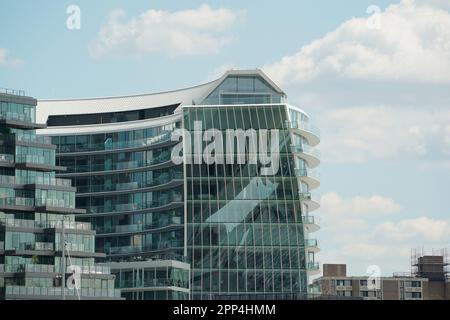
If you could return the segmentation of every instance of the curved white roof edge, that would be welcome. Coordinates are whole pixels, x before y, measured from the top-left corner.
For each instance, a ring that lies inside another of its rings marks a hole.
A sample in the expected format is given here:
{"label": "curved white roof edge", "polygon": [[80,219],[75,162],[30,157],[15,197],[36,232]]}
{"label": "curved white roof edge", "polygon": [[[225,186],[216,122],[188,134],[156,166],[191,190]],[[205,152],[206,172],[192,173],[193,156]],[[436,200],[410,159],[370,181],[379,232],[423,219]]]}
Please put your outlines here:
{"label": "curved white roof edge", "polygon": [[70,115],[117,112],[153,108],[164,106],[179,104],[184,105],[190,105],[199,103],[205,98],[230,75],[256,75],[260,76],[272,86],[277,92],[285,94],[272,80],[259,69],[254,70],[229,70],[219,79],[200,85],[188,88],[164,92],[136,95],[110,97],[78,99],[44,100],[38,100],[37,113],[37,119],[38,123],[46,123],[49,116],[54,115]]}

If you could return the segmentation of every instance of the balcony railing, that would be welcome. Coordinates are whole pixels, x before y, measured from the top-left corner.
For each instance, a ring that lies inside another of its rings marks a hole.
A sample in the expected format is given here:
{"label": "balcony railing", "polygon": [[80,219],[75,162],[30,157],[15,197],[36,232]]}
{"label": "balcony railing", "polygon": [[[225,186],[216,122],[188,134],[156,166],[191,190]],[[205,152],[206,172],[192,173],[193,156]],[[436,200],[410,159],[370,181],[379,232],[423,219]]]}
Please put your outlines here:
{"label": "balcony railing", "polygon": [[0,93],[12,95],[21,96],[25,96],[25,91],[23,90],[14,89],[6,88],[2,88],[1,86],[0,91]]}
{"label": "balcony railing", "polygon": [[23,185],[32,184],[36,184],[52,186],[56,186],[71,187],[73,182],[69,179],[52,178],[32,177],[25,177],[5,176],[1,175],[0,178],[0,183],[7,184],[19,184]]}
{"label": "balcony railing", "polygon": [[14,155],[10,154],[0,154],[0,162],[4,162],[13,163],[14,161]]}
{"label": "balcony railing", "polygon": [[16,265],[4,265],[4,272],[10,272],[14,273],[25,272],[46,273],[54,273],[56,268],[52,265],[36,264],[18,264]]}
{"label": "balcony railing", "polygon": [[305,131],[310,132],[315,135],[315,136],[320,137],[320,129],[313,125],[307,122],[301,121],[296,121],[292,122],[285,122],[285,127],[288,129],[299,129]]}
{"label": "balcony railing", "polygon": [[291,147],[291,151],[294,153],[303,153],[311,155],[318,159],[322,158],[321,157],[321,153],[320,150],[317,149],[305,144],[301,144],[303,145],[292,145]]}
{"label": "balcony railing", "polygon": [[[0,225],[5,226],[13,227],[30,228],[58,228],[58,229],[62,228],[62,221],[58,220],[59,221],[44,221],[44,222],[32,220],[16,219],[6,218],[8,219],[0,219]],[[65,221],[63,226],[67,229],[72,230],[91,230],[91,225],[90,223],[70,221]]]}
{"label": "balcony railing", "polygon": [[10,120],[17,121],[25,122],[29,123],[33,123],[34,121],[35,120],[28,116],[25,116],[27,115],[21,113],[7,112],[1,112],[0,115],[0,119]]}
{"label": "balcony railing", "polygon": [[159,207],[167,205],[171,203],[184,201],[181,195],[180,196],[172,197],[169,199],[158,199],[151,202],[143,203],[136,203],[120,204],[105,206],[94,206],[84,207],[80,209],[86,209],[87,213],[97,213],[118,212],[122,212],[139,210],[150,209],[155,207]]}
{"label": "balcony railing", "polygon": [[305,242],[305,246],[307,247],[314,248],[318,247],[318,243],[317,239],[306,239]]}
{"label": "balcony railing", "polygon": [[145,188],[153,187],[161,185],[166,184],[174,180],[180,180],[184,178],[183,173],[179,172],[174,173],[161,175],[157,178],[153,179],[152,181],[138,182],[137,181],[124,183],[108,184],[91,185],[81,186],[77,187],[77,193],[101,192],[118,191],[131,190]]}
{"label": "balcony railing", "polygon": [[[5,286],[5,291],[6,295],[23,296],[31,296],[40,297],[44,296],[49,297],[53,297],[57,298],[62,297],[62,289],[57,287],[36,287],[14,286]],[[120,290],[116,289],[97,289],[83,288],[79,290],[65,288],[65,294],[66,298],[71,297],[74,299],[77,299],[79,293],[81,297],[89,297],[96,298],[94,297],[113,298],[120,298]]]}
{"label": "balcony railing", "polygon": [[13,198],[0,198],[0,206],[22,206],[33,207],[35,203],[33,198],[20,198],[17,197]]}
{"label": "balcony railing", "polygon": [[26,163],[42,165],[49,165],[53,166],[55,165],[54,158],[53,161],[47,161],[44,156],[34,155],[17,155],[16,158],[16,162],[19,163]]}
{"label": "balcony railing", "polygon": [[172,226],[181,225],[181,219],[178,217],[174,217],[164,224],[157,223],[151,224],[136,224],[122,225],[107,227],[96,227],[97,234],[118,233],[137,232],[154,229],[164,228]]}
{"label": "balcony railing", "polygon": [[110,247],[106,252],[109,254],[129,254],[143,252],[151,251],[155,251],[173,248],[178,248],[183,247],[183,243],[176,239],[172,240],[161,241],[158,246],[130,246]]}
{"label": "balcony railing", "polygon": [[16,250],[35,251],[53,251],[54,247],[53,243],[43,242],[36,242],[34,243],[20,243],[16,246],[11,248],[11,250]]}
{"label": "balcony railing", "polygon": [[16,139],[19,141],[26,142],[36,143],[48,145],[52,144],[52,142],[51,137],[34,135],[16,135]]}
{"label": "balcony railing", "polygon": [[133,281],[125,280],[119,281],[118,286],[120,288],[144,288],[165,287],[176,287],[188,289],[190,284],[186,281],[171,279],[146,279],[148,280],[140,281]]}
{"label": "balcony railing", "polygon": [[108,140],[103,143],[90,144],[84,145],[60,145],[58,152],[61,153],[84,152],[109,150],[124,149],[135,148],[149,146],[172,140],[171,139],[172,132],[167,132],[157,136],[144,139],[125,141],[113,142],[109,142]]}
{"label": "balcony railing", "polygon": [[306,265],[306,269],[308,270],[315,271],[320,269],[319,263],[317,262],[307,262]]}
{"label": "balcony railing", "polygon": [[319,180],[319,175],[317,170],[304,168],[296,168],[295,171],[296,176],[301,177],[309,177],[315,179],[315,180]]}

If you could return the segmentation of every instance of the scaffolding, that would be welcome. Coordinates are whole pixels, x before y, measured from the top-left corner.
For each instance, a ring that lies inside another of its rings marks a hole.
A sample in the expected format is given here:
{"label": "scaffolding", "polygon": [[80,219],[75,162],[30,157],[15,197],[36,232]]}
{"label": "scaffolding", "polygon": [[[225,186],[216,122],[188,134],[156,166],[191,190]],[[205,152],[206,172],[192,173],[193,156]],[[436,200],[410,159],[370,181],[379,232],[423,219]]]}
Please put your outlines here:
{"label": "scaffolding", "polygon": [[411,274],[416,277],[427,278],[431,280],[444,280],[450,278],[450,248],[436,249],[431,249],[431,251],[426,251],[423,246],[419,248],[411,249]]}

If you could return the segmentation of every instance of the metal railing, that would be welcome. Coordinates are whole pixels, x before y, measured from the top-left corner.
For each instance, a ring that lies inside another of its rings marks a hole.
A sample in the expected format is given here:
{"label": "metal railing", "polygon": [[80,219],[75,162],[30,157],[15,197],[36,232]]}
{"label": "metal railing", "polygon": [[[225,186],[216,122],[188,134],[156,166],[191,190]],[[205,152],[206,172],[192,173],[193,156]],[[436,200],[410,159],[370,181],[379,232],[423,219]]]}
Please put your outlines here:
{"label": "metal railing", "polygon": [[0,87],[0,93],[12,95],[21,96],[25,96],[25,91],[23,90],[7,88]]}
{"label": "metal railing", "polygon": [[4,162],[13,163],[14,161],[14,155],[10,154],[0,154],[0,162]]}
{"label": "metal railing", "polygon": [[19,121],[29,123],[33,123],[34,121],[35,120],[28,116],[22,113],[8,112],[0,112],[0,119],[11,120],[15,121]]}
{"label": "metal railing", "polygon": [[[62,222],[59,220],[53,221],[45,221],[41,222],[41,221],[30,220],[7,218],[3,219],[0,219],[0,225],[5,226],[11,227],[34,228],[55,228],[62,229]],[[91,224],[85,222],[65,221],[64,223],[65,229],[76,230],[91,230]]]}
{"label": "metal railing", "polygon": [[96,227],[97,234],[119,233],[134,232],[138,232],[146,230],[166,228],[176,226],[182,225],[181,222],[181,218],[174,217],[164,225],[154,223],[154,224],[150,223],[144,224],[138,224],[120,225],[108,227]]}
{"label": "metal railing", "polygon": [[136,181],[124,183],[108,184],[88,185],[77,187],[77,193],[101,192],[118,191],[131,190],[145,188],[154,187],[166,184],[175,180],[180,180],[184,178],[183,173],[179,172],[163,175],[150,181],[138,182]]}
{"label": "metal railing", "polygon": [[33,207],[35,203],[35,199],[31,198],[21,198],[15,197],[17,198],[13,198],[9,197],[11,198],[0,198],[0,206],[22,206]]}
{"label": "metal railing", "polygon": [[295,168],[295,172],[296,176],[301,177],[308,177],[312,178],[316,180],[319,180],[319,176],[318,171],[314,169],[305,168],[299,169],[301,168]]}
{"label": "metal railing", "polygon": [[290,122],[286,121],[285,124],[285,128],[290,129],[299,129],[308,132],[310,132],[316,136],[320,138],[320,129],[313,125],[307,122],[303,121],[298,121]]}
{"label": "metal railing", "polygon": [[84,152],[95,151],[113,150],[135,148],[149,146],[169,141],[171,140],[172,132],[167,132],[157,136],[143,139],[126,141],[112,142],[105,141],[104,143],[100,143],[83,145],[60,145],[58,151],[60,153]]}
{"label": "metal railing", "polygon": [[124,212],[128,211],[141,210],[164,206],[176,202],[183,202],[182,195],[179,196],[171,197],[168,199],[156,199],[150,202],[138,204],[138,203],[119,204],[106,206],[96,206],[82,207],[79,209],[86,209],[86,213],[96,213],[119,212]]}
{"label": "metal railing", "polygon": [[18,184],[22,185],[33,184],[45,185],[54,186],[58,186],[71,187],[73,182],[69,179],[52,178],[32,177],[22,177],[8,176],[0,175],[0,183],[5,184]]}
{"label": "metal railing", "polygon": [[291,151],[294,153],[303,153],[311,155],[318,159],[322,158],[321,157],[321,153],[320,150],[317,149],[305,144],[299,144],[301,145],[294,144],[296,145],[291,145]]}
{"label": "metal railing", "polygon": [[[57,287],[36,287],[14,286],[5,286],[5,291],[6,295],[25,296],[43,296],[58,297],[62,297],[62,289]],[[80,291],[80,297],[93,297],[116,298],[120,298],[120,290],[116,289],[99,289],[82,288]],[[78,295],[77,290],[65,288],[65,296],[75,298],[73,299],[78,299]]]}

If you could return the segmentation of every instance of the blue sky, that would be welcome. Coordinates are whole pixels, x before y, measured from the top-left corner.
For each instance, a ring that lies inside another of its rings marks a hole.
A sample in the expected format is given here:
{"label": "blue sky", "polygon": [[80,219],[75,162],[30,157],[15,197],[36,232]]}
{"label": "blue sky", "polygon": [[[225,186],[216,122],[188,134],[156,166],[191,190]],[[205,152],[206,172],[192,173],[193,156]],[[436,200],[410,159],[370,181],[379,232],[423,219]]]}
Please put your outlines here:
{"label": "blue sky", "polygon": [[[321,186],[317,193],[323,207],[317,212],[323,228],[316,234],[322,250],[318,257],[321,262],[343,262],[348,264],[349,273],[363,275],[370,264],[380,265],[383,274],[409,270],[409,249],[415,247],[435,248],[448,247],[450,239],[450,107],[450,95],[447,89],[450,82],[450,7],[446,0],[347,0],[344,5],[335,1],[165,1],[80,0],[76,1],[4,1],[0,6],[0,87],[19,88],[40,99],[120,95],[168,90],[195,85],[212,79],[228,68],[262,68],[286,91],[291,102],[305,109],[322,130]],[[66,29],[67,6],[77,4],[81,10],[81,30]],[[372,17],[366,11],[371,4],[380,8],[380,28],[369,28]],[[187,31],[184,18],[193,16],[195,24]]]}

